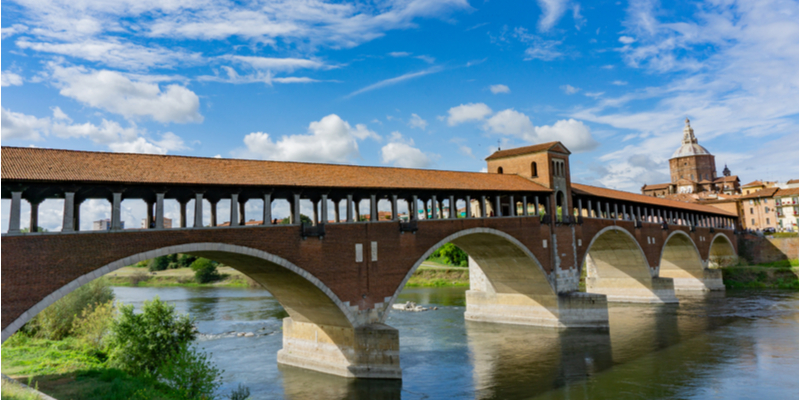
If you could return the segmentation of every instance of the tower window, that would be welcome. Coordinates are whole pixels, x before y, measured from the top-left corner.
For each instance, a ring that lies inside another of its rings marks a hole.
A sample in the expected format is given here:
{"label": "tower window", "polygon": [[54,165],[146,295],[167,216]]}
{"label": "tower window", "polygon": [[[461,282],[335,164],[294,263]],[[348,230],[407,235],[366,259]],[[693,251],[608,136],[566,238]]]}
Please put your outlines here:
{"label": "tower window", "polygon": [[531,165],[531,176],[534,177],[538,177],[538,171],[537,164],[536,162],[532,162]]}
{"label": "tower window", "polygon": [[499,174],[503,174],[503,169],[502,167],[498,167],[497,172]]}

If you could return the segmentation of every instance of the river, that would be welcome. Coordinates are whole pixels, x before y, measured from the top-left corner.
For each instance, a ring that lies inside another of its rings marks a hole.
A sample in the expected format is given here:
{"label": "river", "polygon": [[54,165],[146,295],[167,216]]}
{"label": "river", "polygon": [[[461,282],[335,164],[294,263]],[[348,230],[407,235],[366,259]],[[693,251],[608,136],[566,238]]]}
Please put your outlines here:
{"label": "river", "polygon": [[[464,321],[464,288],[407,288],[398,300],[439,307],[436,311],[414,313],[392,311],[385,323],[399,330],[402,381],[349,380],[276,364],[276,353],[282,346],[281,319],[288,316],[277,301],[265,290],[238,288],[143,288],[115,287],[116,299],[137,306],[156,296],[176,304],[177,310],[195,316],[200,333],[198,344],[224,372],[221,393],[227,393],[241,382],[250,388],[253,399],[535,399],[597,399],[610,398],[675,399],[796,399],[798,395],[798,293],[783,291],[739,291],[680,297],[680,305],[665,306],[612,304],[609,309],[610,331],[562,330],[468,322]],[[238,337],[229,332],[254,332],[254,337]]]}

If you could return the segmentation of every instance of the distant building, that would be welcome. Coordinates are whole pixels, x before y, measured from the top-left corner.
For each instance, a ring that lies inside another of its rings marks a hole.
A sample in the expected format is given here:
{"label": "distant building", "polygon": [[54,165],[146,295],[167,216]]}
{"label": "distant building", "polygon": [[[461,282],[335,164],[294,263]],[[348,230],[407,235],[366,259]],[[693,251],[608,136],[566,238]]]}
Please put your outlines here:
{"label": "distant building", "polygon": [[777,211],[778,227],[779,230],[797,232],[800,221],[798,214],[798,187],[783,189],[778,190],[773,197],[775,200],[775,206]]}
{"label": "distant building", "polygon": [[[111,228],[111,220],[109,219],[102,219],[93,222],[93,230],[110,230]],[[124,221],[120,221],[120,229],[124,229]]]}
{"label": "distant building", "polygon": [[[169,218],[164,217],[163,220],[163,227],[166,228],[172,228],[172,220]],[[148,227],[147,218],[143,218],[141,222],[140,228],[145,229],[149,228]],[[153,227],[155,222],[153,220]]]}
{"label": "distant building", "polygon": [[700,197],[706,197],[717,199],[717,195],[734,195],[741,194],[738,176],[732,175],[726,164],[723,171],[723,176],[718,177],[716,171],[715,157],[706,149],[700,145],[687,117],[681,146],[675,151],[669,161],[671,182],[647,185],[643,185],[641,189],[642,194],[655,197],[666,198],[681,200],[677,195],[696,194]]}

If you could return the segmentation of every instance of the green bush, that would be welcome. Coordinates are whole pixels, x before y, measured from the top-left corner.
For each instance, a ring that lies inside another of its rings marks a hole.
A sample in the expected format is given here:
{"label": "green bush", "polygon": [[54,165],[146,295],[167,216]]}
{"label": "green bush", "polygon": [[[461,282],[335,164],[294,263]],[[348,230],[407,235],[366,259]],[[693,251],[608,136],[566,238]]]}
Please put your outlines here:
{"label": "green bush", "polygon": [[112,324],[109,340],[110,356],[110,364],[133,375],[146,375],[153,376],[164,361],[176,355],[196,337],[192,319],[187,315],[176,314],[174,306],[162,301],[157,297],[151,301],[145,301],[141,313],[135,314],[133,305],[123,305],[119,307],[119,314]]}
{"label": "green bush", "polygon": [[203,266],[195,271],[195,279],[197,283],[209,283],[217,281],[221,279],[221,276],[217,270],[217,267],[215,263],[208,263]]}
{"label": "green bush", "polygon": [[198,270],[206,268],[210,265],[216,266],[218,263],[215,261],[204,258],[197,258],[196,260],[191,263],[190,267],[193,271],[197,272]]}
{"label": "green bush", "polygon": [[192,264],[194,261],[198,259],[198,257],[186,254],[182,254],[178,257],[177,264],[178,264],[178,268],[189,268]]}
{"label": "green bush", "polygon": [[197,351],[194,346],[185,345],[159,368],[158,373],[161,381],[165,383],[184,398],[188,399],[213,398],[214,393],[219,387],[221,383],[219,379],[222,371],[218,370],[209,359],[207,354]]}
{"label": "green bush", "polygon": [[468,265],[468,255],[458,247],[451,243],[447,243],[442,246],[433,253],[430,258],[444,260],[447,264],[451,265],[464,267]]}
{"label": "green bush", "polygon": [[116,311],[112,300],[108,302],[98,305],[92,309],[88,308],[84,309],[78,317],[74,319],[72,327],[71,334],[75,337],[82,343],[94,349],[99,351],[103,349],[103,339],[110,330]]}
{"label": "green bush", "polygon": [[99,278],[80,287],[43,310],[32,319],[26,326],[24,331],[37,337],[53,340],[60,340],[68,336],[72,329],[75,317],[86,310],[90,312],[98,305],[108,303],[114,299],[113,291],[105,279]]}
{"label": "green bush", "polygon": [[153,272],[154,271],[161,271],[165,270],[169,268],[170,262],[169,256],[160,256],[162,257],[157,257],[150,260],[148,267],[149,271]]}

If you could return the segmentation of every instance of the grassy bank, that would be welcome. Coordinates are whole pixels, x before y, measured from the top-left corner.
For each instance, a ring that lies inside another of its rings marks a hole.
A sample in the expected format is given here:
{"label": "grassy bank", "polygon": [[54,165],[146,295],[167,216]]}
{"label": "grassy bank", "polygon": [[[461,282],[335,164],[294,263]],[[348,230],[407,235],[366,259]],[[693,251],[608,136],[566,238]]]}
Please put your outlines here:
{"label": "grassy bank", "polygon": [[[260,285],[235,269],[227,266],[219,266],[218,270],[222,276],[221,280],[212,283],[200,284],[195,281],[194,272],[189,268],[182,268],[153,272],[148,272],[146,268],[132,267],[124,267],[105,276],[111,285],[116,286],[169,287],[177,286],[182,287],[260,287]],[[426,261],[413,275],[406,286],[417,287],[469,286],[469,281],[468,267],[456,267],[435,261]]]}
{"label": "grassy bank", "polygon": [[[2,345],[2,372],[9,376],[57,399],[162,399],[166,400],[179,398],[169,387],[151,379],[133,377],[119,370],[105,367],[105,355],[83,345],[72,337],[59,341],[31,338],[20,335],[15,335]],[[27,394],[17,385],[4,383],[2,399],[28,399],[37,397],[19,397]],[[7,398],[7,384],[9,390]]]}
{"label": "grassy bank", "polygon": [[742,265],[722,268],[723,280],[726,287],[731,289],[740,288],[754,288],[787,289],[797,290],[800,286],[798,279],[798,259],[793,260],[787,260],[764,264],[754,265]]}

